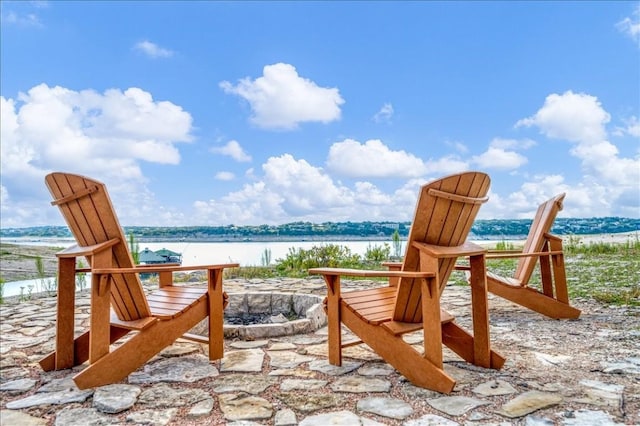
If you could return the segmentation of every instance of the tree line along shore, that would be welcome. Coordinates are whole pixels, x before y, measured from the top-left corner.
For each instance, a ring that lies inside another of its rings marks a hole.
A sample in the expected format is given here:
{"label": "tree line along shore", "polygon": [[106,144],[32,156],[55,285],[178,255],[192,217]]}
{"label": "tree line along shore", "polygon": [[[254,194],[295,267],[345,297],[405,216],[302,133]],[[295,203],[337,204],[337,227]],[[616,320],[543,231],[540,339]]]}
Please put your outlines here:
{"label": "tree line along shore", "polygon": [[[238,226],[233,225],[219,226],[195,226],[173,227],[141,226],[125,226],[124,230],[127,235],[131,233],[141,242],[183,241],[188,242],[262,241],[354,241],[358,240],[389,241],[396,232],[401,238],[406,238],[412,223],[384,221],[376,222],[366,221],[364,222],[327,222],[323,223],[295,222],[279,225]],[[627,232],[636,232],[640,230],[640,219],[615,217],[603,218],[557,218],[551,232],[561,235],[617,234]],[[526,237],[531,223],[531,219],[492,219],[475,221],[471,231],[471,239],[480,240],[520,239]],[[0,228],[0,237],[5,239],[18,238],[72,238],[67,226],[41,226],[25,228]]]}

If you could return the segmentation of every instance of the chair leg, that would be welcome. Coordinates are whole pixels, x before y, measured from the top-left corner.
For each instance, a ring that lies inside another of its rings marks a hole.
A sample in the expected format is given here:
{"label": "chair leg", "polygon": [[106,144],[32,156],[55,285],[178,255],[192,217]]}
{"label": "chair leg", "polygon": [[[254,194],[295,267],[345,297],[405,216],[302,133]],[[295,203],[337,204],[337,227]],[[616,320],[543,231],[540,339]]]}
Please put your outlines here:
{"label": "chair leg", "polygon": [[[90,331],[87,331],[73,340],[73,364],[64,368],[70,368],[74,366],[80,365],[89,359],[89,349]],[[53,351],[39,361],[41,368],[45,371],[59,370],[56,364],[57,351]],[[118,327],[112,325],[110,329],[110,344],[115,342],[130,332],[130,330]]]}
{"label": "chair leg", "polygon": [[81,389],[92,388],[120,381],[145,363],[163,349],[171,344],[208,315],[208,308],[206,298],[202,298],[200,302],[179,316],[171,320],[157,322],[138,333],[120,346],[96,361],[74,377],[75,384]]}
{"label": "chair leg", "polygon": [[209,360],[222,359],[224,352],[224,335],[223,331],[224,313],[224,298],[222,286],[223,271],[220,269],[208,270],[208,294],[207,299],[209,315]]}
{"label": "chair leg", "polygon": [[581,311],[567,304],[547,296],[536,290],[528,287],[518,287],[506,284],[490,279],[488,281],[488,288],[489,292],[520,305],[554,319],[575,319],[580,316]]}
{"label": "chair leg", "polygon": [[493,350],[490,350],[489,359],[489,365],[483,365],[483,361],[479,363],[475,358],[474,349],[474,337],[458,325],[453,322],[442,324],[442,332],[443,344],[450,348],[454,352],[467,362],[484,367],[495,369],[501,369],[505,362],[505,358]]}
{"label": "chair leg", "polygon": [[327,316],[328,340],[328,359],[330,364],[338,366],[342,366],[342,344],[341,325],[340,292],[340,275],[325,275],[324,279],[327,285],[328,293],[326,300],[325,308]]}
{"label": "chair leg", "polygon": [[403,340],[401,336],[395,336],[380,326],[367,324],[346,308],[341,308],[342,322],[366,344],[404,376],[417,386],[448,394],[452,391],[456,381],[445,373],[442,366],[437,366],[419,353],[410,345]]}

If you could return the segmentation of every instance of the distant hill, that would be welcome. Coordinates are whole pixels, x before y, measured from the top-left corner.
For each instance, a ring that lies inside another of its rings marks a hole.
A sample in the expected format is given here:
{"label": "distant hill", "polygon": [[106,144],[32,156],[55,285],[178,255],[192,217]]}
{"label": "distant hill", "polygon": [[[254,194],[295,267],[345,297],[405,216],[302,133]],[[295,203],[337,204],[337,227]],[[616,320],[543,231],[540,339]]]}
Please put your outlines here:
{"label": "distant hill", "polygon": [[[289,241],[312,240],[389,240],[396,230],[402,238],[407,237],[411,222],[329,222],[318,224],[307,222],[294,222],[280,225],[238,226],[230,225],[224,226],[157,227],[137,226],[124,228],[126,234],[133,233],[139,241]],[[603,218],[561,218],[556,220],[552,232],[561,235],[603,234],[640,231],[640,219],[612,217]],[[472,228],[472,238],[477,240],[488,239],[513,239],[526,237],[532,220],[495,220],[477,220]],[[38,227],[0,229],[0,237],[9,239],[22,237],[41,238],[71,238],[70,230],[65,226],[42,226]]]}

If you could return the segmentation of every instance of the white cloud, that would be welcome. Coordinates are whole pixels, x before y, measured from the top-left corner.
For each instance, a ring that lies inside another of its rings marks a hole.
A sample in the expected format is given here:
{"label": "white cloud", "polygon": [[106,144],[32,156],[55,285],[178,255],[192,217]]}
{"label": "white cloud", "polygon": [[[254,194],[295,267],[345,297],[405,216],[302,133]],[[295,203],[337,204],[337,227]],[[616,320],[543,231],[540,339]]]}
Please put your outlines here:
{"label": "white cloud", "polygon": [[1,14],[1,21],[2,25],[15,25],[25,27],[35,27],[40,28],[44,26],[37,15],[33,13],[19,14],[13,11],[9,11]]}
{"label": "white cloud", "polygon": [[605,126],[610,120],[610,116],[602,107],[596,96],[568,91],[561,95],[553,93],[547,97],[543,106],[535,115],[518,121],[515,127],[526,126],[537,126],[543,134],[551,138],[583,143],[598,142],[604,139],[606,134]]}
{"label": "white cloud", "polygon": [[[167,164],[178,164],[181,159],[175,143],[191,141],[191,116],[179,107],[169,102],[154,101],[150,94],[138,88],[132,88],[123,92],[114,88],[101,94],[91,90],[75,91],[57,86],[53,88],[41,83],[14,99],[0,97],[1,117],[0,171],[6,197],[12,205],[10,210],[14,218],[2,214],[2,226],[9,226],[8,221],[18,222],[19,215],[30,215],[32,223],[43,224],[50,223],[37,215],[58,214],[52,209],[42,209],[39,203],[47,199],[43,179],[45,174],[54,170],[85,174],[103,181],[108,181],[111,194],[115,193],[130,205],[128,211],[142,213],[146,205],[140,201],[152,199],[152,194],[146,193],[145,180],[139,165],[140,161]],[[164,213],[159,209],[152,214],[159,216]]]}
{"label": "white cloud", "polygon": [[526,157],[514,151],[513,149],[528,149],[536,143],[529,139],[520,140],[496,138],[491,141],[489,148],[483,153],[477,156],[472,157],[471,162],[483,169],[514,170],[529,162]]}
{"label": "white cloud", "polygon": [[346,139],[341,142],[334,143],[330,148],[327,161],[327,166],[331,171],[345,176],[354,177],[414,177],[424,175],[427,169],[423,161],[419,158],[402,150],[398,151],[392,151],[379,140],[368,140],[363,144],[351,139]]}
{"label": "white cloud", "polygon": [[536,145],[536,142],[530,139],[512,139],[494,138],[490,143],[491,147],[502,149],[522,149],[520,150],[528,149]]}
{"label": "white cloud", "polygon": [[191,219],[197,223],[210,225],[231,224],[241,225],[254,224],[276,224],[300,221],[320,222],[329,221],[362,221],[366,220],[395,221],[412,221],[419,186],[443,175],[439,173],[409,179],[396,190],[384,191],[371,182],[358,180],[351,188],[333,178],[321,168],[312,165],[302,159],[297,159],[289,154],[269,158],[262,166],[262,175],[252,174],[255,182],[243,186],[241,190],[229,193],[217,199],[195,201],[193,206],[195,212]]}
{"label": "white cloud", "polygon": [[636,5],[630,17],[626,17],[620,21],[616,25],[617,29],[626,35],[631,38],[640,46],[640,5]]}
{"label": "white cloud", "polygon": [[373,120],[374,122],[379,123],[383,122],[390,123],[392,118],[394,114],[394,110],[392,104],[389,103],[385,103],[378,112],[374,115]]}
{"label": "white cloud", "polygon": [[620,136],[629,135],[640,139],[640,122],[636,116],[632,116],[627,119],[623,119],[624,127],[617,126],[613,132],[614,136]]}
{"label": "white cloud", "polygon": [[639,184],[640,180],[640,157],[632,158],[620,157],[618,148],[607,140],[606,124],[610,121],[610,115],[604,109],[596,97],[585,94],[578,94],[568,91],[561,95],[555,94],[549,95],[540,110],[533,116],[519,121],[516,125],[533,126],[539,127],[540,132],[551,139],[563,139],[573,143],[570,153],[581,161],[584,176],[580,185],[574,185],[572,190],[584,198],[585,202],[589,201],[590,209],[584,209],[577,214],[583,217],[591,212],[598,216],[625,215],[637,217],[640,200]]}
{"label": "white cloud", "polygon": [[561,174],[551,174],[547,175],[536,175],[522,184],[518,190],[504,197],[491,192],[489,202],[480,210],[479,218],[504,219],[532,219],[541,203],[561,193],[566,193],[563,210],[559,213],[559,217],[596,217],[611,216],[615,210],[622,216],[637,217],[637,204],[634,212],[626,207],[617,210],[610,197],[609,188],[601,183],[588,178],[575,184],[569,184]]}
{"label": "white cloud", "polygon": [[244,186],[240,191],[230,193],[217,200],[201,201],[194,202],[195,215],[194,219],[197,223],[210,224],[273,224],[300,221],[323,222],[329,220],[333,221],[356,220],[410,220],[417,195],[417,181],[412,180],[401,188],[389,194],[383,192],[370,182],[357,182],[351,189],[335,181],[320,168],[311,165],[303,159],[298,160],[287,153],[277,157],[270,157],[262,167],[263,175],[255,178],[259,181]]}
{"label": "white cloud", "polygon": [[234,179],[235,177],[235,175],[231,172],[225,171],[221,171],[215,174],[215,179],[223,181],[230,181]]}
{"label": "white cloud", "polygon": [[297,128],[300,123],[307,122],[317,122],[328,123],[339,119],[341,114],[340,107],[344,102],[337,88],[327,88],[319,87],[315,82],[299,76],[294,66],[283,63],[265,66],[263,70],[263,76],[251,81],[249,77],[240,80],[236,86],[227,81],[220,82],[220,86],[226,93],[238,95],[248,102],[252,110],[251,121],[258,126],[267,129],[279,129],[288,130]]}
{"label": "white cloud", "polygon": [[134,45],[133,49],[142,53],[151,58],[165,58],[172,57],[175,53],[169,49],[163,48],[156,44],[147,40],[138,42]]}
{"label": "white cloud", "polygon": [[430,174],[441,175],[447,175],[464,171],[469,169],[469,162],[461,159],[454,155],[450,155],[437,159],[429,159],[425,164],[426,169]]}
{"label": "white cloud", "polygon": [[246,153],[238,142],[234,140],[228,141],[228,143],[221,147],[215,147],[211,148],[211,152],[220,154],[228,156],[239,162],[249,162],[253,159]]}
{"label": "white cloud", "polygon": [[494,147],[489,147],[487,151],[478,156],[473,156],[471,161],[483,169],[490,169],[511,170],[516,169],[527,163],[527,158],[516,152]]}
{"label": "white cloud", "polygon": [[457,152],[461,154],[465,154],[469,151],[468,147],[464,144],[460,142],[454,141],[445,141],[446,145],[451,147]]}

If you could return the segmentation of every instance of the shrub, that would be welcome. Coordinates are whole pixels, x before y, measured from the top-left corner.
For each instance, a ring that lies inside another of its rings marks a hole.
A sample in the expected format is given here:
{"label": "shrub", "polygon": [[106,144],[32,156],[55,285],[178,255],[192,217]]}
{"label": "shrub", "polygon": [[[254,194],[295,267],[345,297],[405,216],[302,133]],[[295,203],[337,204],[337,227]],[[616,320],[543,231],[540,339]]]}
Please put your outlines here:
{"label": "shrub", "polygon": [[353,254],[348,247],[334,244],[326,244],[328,245],[314,246],[308,250],[300,248],[290,248],[288,253],[284,259],[278,259],[276,265],[276,271],[280,274],[287,276],[306,276],[308,268],[323,267],[357,268],[362,265],[361,258],[358,254]]}

